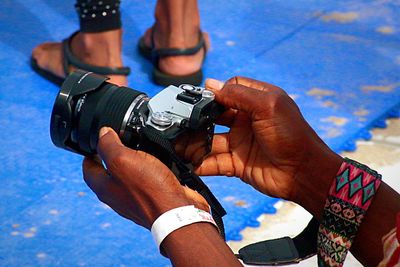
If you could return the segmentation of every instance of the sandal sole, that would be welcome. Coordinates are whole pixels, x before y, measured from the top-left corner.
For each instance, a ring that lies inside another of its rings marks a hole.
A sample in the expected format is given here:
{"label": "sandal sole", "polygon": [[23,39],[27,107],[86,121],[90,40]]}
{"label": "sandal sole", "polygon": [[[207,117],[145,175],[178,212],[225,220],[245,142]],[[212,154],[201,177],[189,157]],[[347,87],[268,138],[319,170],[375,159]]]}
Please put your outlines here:
{"label": "sandal sole", "polygon": [[202,83],[203,77],[203,73],[201,69],[195,73],[183,76],[178,76],[170,75],[160,71],[156,68],[154,68],[153,73],[153,80],[158,84],[163,86],[167,86],[171,85],[178,86],[182,84],[189,84],[193,85],[198,86]]}
{"label": "sandal sole", "polygon": [[[201,84],[203,80],[203,74],[202,69],[192,74],[187,75],[183,76],[177,76],[168,74],[161,71],[156,67],[154,67],[153,74],[153,80],[157,85],[167,86],[171,85],[178,86],[182,84],[191,84],[197,86]],[[138,43],[138,50],[141,55],[146,59],[151,60],[152,54],[151,56],[152,50],[145,45],[144,39],[145,38],[141,37]]]}
{"label": "sandal sole", "polygon": [[40,67],[37,62],[32,56],[30,59],[30,65],[33,70],[42,77],[56,85],[60,87],[64,81],[65,79],[58,76],[52,73],[51,72]]}

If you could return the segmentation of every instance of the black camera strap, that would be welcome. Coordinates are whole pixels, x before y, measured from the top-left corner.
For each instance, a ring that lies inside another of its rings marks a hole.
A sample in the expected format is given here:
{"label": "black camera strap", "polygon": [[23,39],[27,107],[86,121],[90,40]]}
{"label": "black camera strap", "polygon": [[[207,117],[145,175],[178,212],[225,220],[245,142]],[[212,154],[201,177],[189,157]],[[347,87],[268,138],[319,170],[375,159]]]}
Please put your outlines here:
{"label": "black camera strap", "polygon": [[294,238],[286,237],[263,241],[251,244],[241,248],[236,256],[248,265],[285,265],[298,263],[303,260],[313,256],[317,253],[317,236],[320,223],[317,219],[313,218],[312,219],[304,230]]}
{"label": "black camera strap", "polygon": [[226,213],[226,212],[215,196],[212,193],[205,183],[201,179],[201,178],[192,171],[183,161],[176,153],[170,141],[162,136],[158,131],[150,127],[142,127],[140,130],[143,135],[150,141],[156,144],[167,153],[170,158],[175,164],[178,171],[177,177],[182,185],[185,185],[192,189],[196,191],[203,196],[210,206],[213,218],[218,226],[220,234],[225,240],[225,233],[224,226],[222,218]]}

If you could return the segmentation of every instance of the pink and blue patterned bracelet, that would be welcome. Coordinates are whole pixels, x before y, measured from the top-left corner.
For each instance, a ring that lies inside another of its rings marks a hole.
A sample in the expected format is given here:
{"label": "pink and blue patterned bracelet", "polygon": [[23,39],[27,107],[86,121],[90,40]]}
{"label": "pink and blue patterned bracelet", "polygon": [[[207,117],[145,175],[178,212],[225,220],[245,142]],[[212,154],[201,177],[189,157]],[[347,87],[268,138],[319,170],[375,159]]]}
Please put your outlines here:
{"label": "pink and blue patterned bracelet", "polygon": [[352,160],[345,158],[330,188],[328,197],[325,204],[323,215],[319,229],[318,236],[318,266],[342,266],[347,254],[358,231],[360,225],[381,183],[381,175],[362,164]]}

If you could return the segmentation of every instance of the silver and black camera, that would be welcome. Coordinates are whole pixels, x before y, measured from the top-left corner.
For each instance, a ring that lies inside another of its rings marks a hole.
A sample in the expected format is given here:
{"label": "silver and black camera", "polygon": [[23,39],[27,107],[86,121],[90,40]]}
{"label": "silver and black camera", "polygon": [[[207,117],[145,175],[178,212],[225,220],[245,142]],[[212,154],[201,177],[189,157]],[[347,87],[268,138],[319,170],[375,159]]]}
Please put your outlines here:
{"label": "silver and black camera", "polygon": [[[88,72],[78,70],[67,77],[57,97],[52,111],[50,132],[53,143],[57,146],[84,155],[95,154],[98,140],[98,134],[101,127],[105,126],[112,127],[119,135],[123,143],[132,148],[152,152],[151,143],[143,134],[143,129],[148,128],[157,132],[161,137],[169,140],[178,147],[182,147],[200,139],[199,135],[203,136],[204,142],[210,147],[214,130],[214,122],[217,116],[221,113],[222,109],[214,100],[214,93],[203,88],[185,84],[178,87],[171,85],[161,91],[151,99],[144,93],[125,87],[120,87],[107,82],[107,78]],[[179,144],[180,136],[185,136],[185,140],[186,144]]]}
{"label": "silver and black camera", "polygon": [[215,102],[213,93],[203,88],[185,84],[178,87],[171,85],[161,91],[151,99],[144,93],[125,87],[120,87],[107,82],[107,78],[88,72],[78,70],[69,75],[64,82],[59,93],[56,98],[51,117],[50,133],[52,141],[57,146],[87,156],[95,154],[98,141],[99,130],[104,126],[112,127],[119,135],[123,143],[130,148],[141,150],[150,153],[159,159],[173,171],[181,183],[203,194],[210,205],[221,216],[225,215],[225,211],[198,176],[192,172],[191,164],[199,164],[210,151],[213,137],[216,117],[222,113],[222,107]]}

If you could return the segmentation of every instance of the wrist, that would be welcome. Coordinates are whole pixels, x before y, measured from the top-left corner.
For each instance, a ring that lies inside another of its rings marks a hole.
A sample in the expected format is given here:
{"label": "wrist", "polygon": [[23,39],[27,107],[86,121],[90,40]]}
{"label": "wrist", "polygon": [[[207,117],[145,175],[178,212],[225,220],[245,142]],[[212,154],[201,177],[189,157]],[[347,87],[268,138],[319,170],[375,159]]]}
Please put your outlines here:
{"label": "wrist", "polygon": [[217,230],[218,228],[215,222],[210,213],[194,207],[194,205],[189,205],[172,209],[164,213],[157,218],[151,227],[151,231],[154,239],[158,247],[161,249],[161,245],[165,238],[175,231],[185,226],[197,223],[202,223],[206,222],[214,225]]}
{"label": "wrist", "polygon": [[315,217],[319,219],[321,218],[330,186],[338,171],[343,161],[342,157],[331,150],[324,144],[322,144],[310,151],[308,159],[305,163],[303,168],[296,177],[297,185],[296,194],[294,198],[294,201],[299,204],[311,213]]}
{"label": "wrist", "polygon": [[188,199],[182,190],[177,190],[169,191],[163,190],[161,191],[153,192],[153,194],[148,196],[147,199],[140,201],[139,205],[141,205],[144,214],[144,218],[146,218],[146,228],[150,229],[155,220],[161,215],[166,212],[175,208],[184,206],[191,205],[191,201]]}
{"label": "wrist", "polygon": [[232,251],[218,233],[217,229],[212,224],[206,223],[196,223],[181,228],[173,232],[168,236],[167,236],[162,244],[162,247],[165,252],[165,255],[170,259],[174,266],[242,266],[234,255]]}

